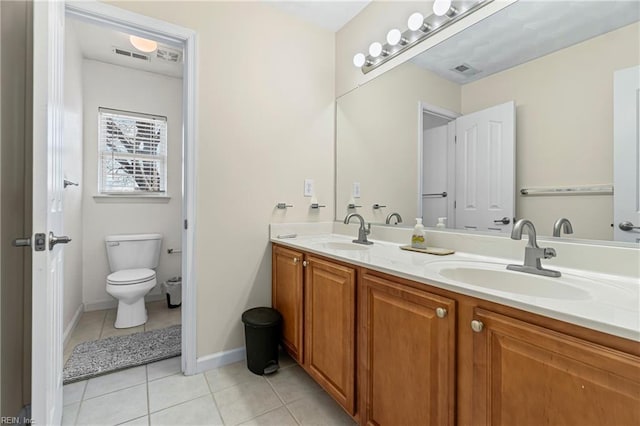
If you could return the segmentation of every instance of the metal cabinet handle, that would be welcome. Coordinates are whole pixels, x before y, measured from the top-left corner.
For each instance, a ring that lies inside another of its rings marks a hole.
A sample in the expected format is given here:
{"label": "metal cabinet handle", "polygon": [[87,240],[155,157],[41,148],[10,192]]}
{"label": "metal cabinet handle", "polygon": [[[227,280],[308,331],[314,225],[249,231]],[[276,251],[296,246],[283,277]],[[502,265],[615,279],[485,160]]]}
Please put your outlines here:
{"label": "metal cabinet handle", "polygon": [[299,258],[295,257],[293,259],[293,263],[296,264],[299,262]]}
{"label": "metal cabinet handle", "polygon": [[303,267],[307,267],[309,264],[309,262],[305,260],[304,262],[303,260]]}
{"label": "metal cabinet handle", "polygon": [[442,318],[446,317],[447,313],[447,309],[439,307],[439,308],[436,309],[436,314],[438,318]]}
{"label": "metal cabinet handle", "polygon": [[472,320],[471,323],[471,327],[474,332],[481,332],[483,329],[484,325],[481,321],[477,320]]}
{"label": "metal cabinet handle", "polygon": [[640,229],[640,226],[634,226],[634,224],[632,222],[628,221],[624,221],[619,224],[619,228],[624,231],[630,231],[636,229]]}
{"label": "metal cabinet handle", "polygon": [[506,217],[504,217],[501,219],[494,220],[494,223],[499,224],[499,223],[501,224],[508,225],[510,222],[510,218]]}

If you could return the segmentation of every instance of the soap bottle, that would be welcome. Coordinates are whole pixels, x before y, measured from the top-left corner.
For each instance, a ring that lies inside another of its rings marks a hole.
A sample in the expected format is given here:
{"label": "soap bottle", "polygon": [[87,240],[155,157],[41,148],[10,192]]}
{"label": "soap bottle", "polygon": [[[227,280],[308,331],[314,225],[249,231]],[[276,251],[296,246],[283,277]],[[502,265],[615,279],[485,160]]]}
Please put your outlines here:
{"label": "soap bottle", "polygon": [[445,220],[448,219],[445,217],[439,217],[436,226],[438,228],[446,228]]}
{"label": "soap bottle", "polygon": [[422,223],[422,218],[416,218],[416,224],[413,230],[411,241],[411,247],[419,249],[426,249],[427,247],[426,243],[424,227]]}

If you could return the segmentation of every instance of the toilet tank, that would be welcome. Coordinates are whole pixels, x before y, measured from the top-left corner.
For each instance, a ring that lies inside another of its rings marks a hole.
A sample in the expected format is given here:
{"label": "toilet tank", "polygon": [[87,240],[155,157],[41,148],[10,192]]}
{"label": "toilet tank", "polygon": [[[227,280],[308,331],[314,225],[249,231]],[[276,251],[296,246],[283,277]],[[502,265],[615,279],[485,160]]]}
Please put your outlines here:
{"label": "toilet tank", "polygon": [[162,239],[162,234],[127,234],[125,235],[116,235],[106,236],[105,240],[108,259],[111,272],[121,271],[127,269],[136,269],[143,268],[154,269],[158,266]]}

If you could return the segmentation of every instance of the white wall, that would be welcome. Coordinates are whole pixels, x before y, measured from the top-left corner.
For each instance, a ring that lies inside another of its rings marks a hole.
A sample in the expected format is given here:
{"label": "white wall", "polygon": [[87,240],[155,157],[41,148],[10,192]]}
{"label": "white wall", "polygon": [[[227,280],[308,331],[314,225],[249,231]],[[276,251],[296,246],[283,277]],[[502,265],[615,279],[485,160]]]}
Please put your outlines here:
{"label": "white wall", "polygon": [[83,132],[82,55],[80,51],[76,35],[71,26],[67,26],[65,36],[64,103],[64,119],[63,170],[64,178],[80,185],[78,186],[68,186],[64,191],[64,234],[72,238],[71,244],[65,246],[64,265],[64,293],[63,329],[67,330],[73,320],[75,313],[82,307],[82,279],[83,259],[82,226],[82,195],[84,186],[83,177]]}
{"label": "white wall", "polygon": [[[244,342],[241,313],[249,307],[271,305],[271,256],[268,229],[269,222],[330,221],[334,219],[333,167],[334,143],[334,33],[314,26],[261,2],[190,2],[186,8],[181,2],[115,2],[113,5],[196,30],[198,38],[198,113],[196,278],[197,292],[197,354],[203,356],[243,346]],[[314,178],[318,201],[328,206],[315,212],[308,208],[310,200],[302,195],[304,178]],[[291,203],[296,207],[278,211],[275,206],[279,200]]]}
{"label": "white wall", "polygon": [[[83,299],[86,310],[100,309],[116,305],[116,300],[106,293],[106,277],[110,273],[104,240],[106,235],[134,233],[162,233],[164,237],[157,275],[158,284],[180,273],[180,254],[167,254],[167,248],[181,248],[181,207],[182,87],[182,79],[165,76],[90,60],[83,60],[84,129],[83,240],[82,247],[84,255],[83,284]],[[167,191],[170,201],[160,202],[140,198],[107,200],[93,197],[98,194],[98,107],[103,107],[166,116],[168,120],[168,179]],[[151,291],[150,295],[159,295],[159,287]]]}

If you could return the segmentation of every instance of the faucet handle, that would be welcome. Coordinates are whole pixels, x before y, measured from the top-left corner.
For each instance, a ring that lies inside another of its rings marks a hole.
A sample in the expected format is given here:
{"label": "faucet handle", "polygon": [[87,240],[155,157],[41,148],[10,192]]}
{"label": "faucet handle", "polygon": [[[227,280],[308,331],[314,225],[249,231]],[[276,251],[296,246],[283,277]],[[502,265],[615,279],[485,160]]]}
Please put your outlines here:
{"label": "faucet handle", "polygon": [[556,252],[554,248],[544,248],[543,250],[543,254],[545,259],[549,259],[555,257],[556,257]]}
{"label": "faucet handle", "polygon": [[367,227],[365,231],[366,234],[369,235],[371,231],[371,223],[367,223]]}

